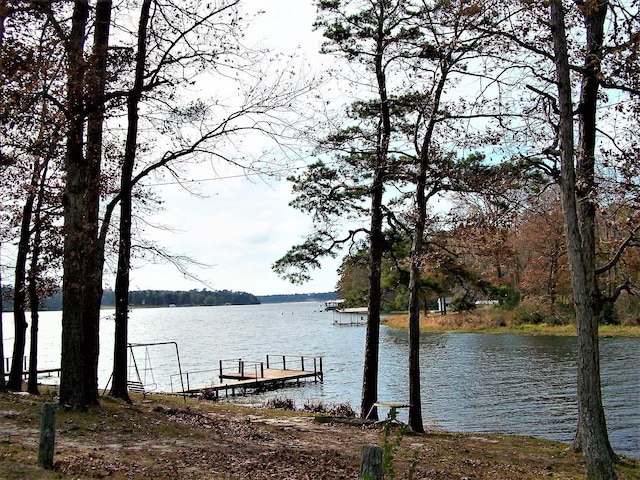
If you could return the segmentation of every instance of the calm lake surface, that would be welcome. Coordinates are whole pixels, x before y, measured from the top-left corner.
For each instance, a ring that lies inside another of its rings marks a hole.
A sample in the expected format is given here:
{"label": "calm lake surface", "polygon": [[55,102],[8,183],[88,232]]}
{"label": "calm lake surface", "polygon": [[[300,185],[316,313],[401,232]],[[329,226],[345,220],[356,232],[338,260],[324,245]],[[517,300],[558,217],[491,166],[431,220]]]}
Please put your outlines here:
{"label": "calm lake surface", "polygon": [[[576,338],[570,337],[534,336],[508,334],[446,334],[423,334],[421,338],[421,384],[425,428],[438,428],[455,431],[494,432],[533,436],[570,442],[574,433],[576,422]],[[329,403],[349,403],[357,410],[360,404],[365,327],[332,326],[332,313],[321,311],[321,305],[313,302],[243,306],[137,309],[131,312],[129,338],[130,343],[178,342],[182,372],[193,372],[190,385],[202,385],[216,379],[219,360],[236,358],[264,361],[266,354],[323,355],[324,383],[312,383],[264,394],[293,398],[300,407],[308,400]],[[601,342],[603,394],[611,443],[617,452],[640,459],[640,338],[603,338]],[[380,352],[379,401],[408,401],[408,339],[405,331],[382,327]],[[135,359],[144,382],[164,392],[176,386],[178,369],[174,346],[166,345],[135,349]],[[58,368],[60,363],[60,312],[43,312],[40,320],[39,369]],[[114,312],[105,310],[102,317],[99,380],[101,388],[107,385],[112,367]],[[10,356],[13,344],[12,316],[4,315],[4,337],[5,356]],[[238,402],[263,403],[265,395],[236,398]]]}

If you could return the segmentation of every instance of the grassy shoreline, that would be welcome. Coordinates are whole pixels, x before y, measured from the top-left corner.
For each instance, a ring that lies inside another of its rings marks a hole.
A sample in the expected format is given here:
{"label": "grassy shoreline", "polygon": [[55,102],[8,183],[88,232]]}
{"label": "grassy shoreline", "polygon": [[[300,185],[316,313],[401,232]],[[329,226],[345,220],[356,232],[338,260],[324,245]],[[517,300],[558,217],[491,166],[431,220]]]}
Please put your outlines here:
{"label": "grassy shoreline", "polygon": [[[189,398],[186,404],[176,397],[153,395],[144,398],[134,394],[132,405],[103,396],[98,406],[92,406],[87,413],[68,412],[58,407],[56,415],[56,448],[53,471],[36,467],[39,415],[42,403],[55,400],[55,393],[37,396],[0,392],[0,479],[13,480],[28,478],[45,480],[110,478],[117,479],[211,479],[220,480],[243,479],[328,479],[357,478],[362,448],[366,445],[381,445],[384,440],[381,425],[297,411],[244,407],[225,402],[211,402]],[[414,454],[418,454],[416,478],[502,480],[551,478],[582,480],[586,478],[584,462],[579,454],[569,451],[567,444],[535,438],[496,434],[459,433],[431,430],[424,434],[404,434],[392,462],[399,478],[405,478]],[[616,468],[620,480],[640,480],[640,467],[637,460],[624,459]]]}
{"label": "grassy shoreline", "polygon": [[[489,309],[483,309],[476,312],[468,313],[459,313],[455,312],[445,315],[435,314],[421,315],[420,324],[421,331],[432,333],[448,333],[446,332],[501,334],[505,333],[518,334],[564,336],[576,336],[576,324],[558,325],[550,325],[545,323],[533,324],[521,324],[503,320],[497,321]],[[599,330],[600,337],[640,337],[640,325],[600,325]],[[398,313],[387,316],[382,319],[383,324],[393,328],[408,329],[409,319],[407,313]]]}

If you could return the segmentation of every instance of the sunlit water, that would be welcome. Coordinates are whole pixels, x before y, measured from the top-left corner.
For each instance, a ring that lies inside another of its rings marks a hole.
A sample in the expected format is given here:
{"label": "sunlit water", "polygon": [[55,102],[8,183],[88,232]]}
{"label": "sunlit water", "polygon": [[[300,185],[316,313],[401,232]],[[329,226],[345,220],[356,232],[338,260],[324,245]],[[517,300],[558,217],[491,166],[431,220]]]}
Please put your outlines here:
{"label": "sunlit water", "polygon": [[[424,423],[426,427],[468,432],[498,432],[533,436],[569,442],[574,434],[576,422],[576,339],[571,337],[445,333],[421,335],[421,380]],[[323,355],[324,382],[289,388],[268,394],[292,397],[300,407],[304,402],[349,403],[357,410],[360,403],[365,327],[340,327],[332,325],[332,315],[313,302],[243,306],[141,309],[131,311],[129,341],[133,343],[177,342],[182,372],[208,371],[190,376],[191,386],[217,380],[218,361],[222,359],[264,360],[267,354]],[[606,338],[601,340],[601,364],[604,401],[611,443],[617,452],[640,459],[640,338]],[[406,331],[381,327],[379,401],[406,401],[408,397],[408,348]],[[144,382],[163,392],[177,386],[178,367],[174,345],[135,349],[135,359]],[[60,363],[60,312],[44,312],[41,316],[39,340],[39,369],[56,368]],[[112,311],[104,311],[101,326],[100,387],[106,386],[112,369],[114,324]],[[13,329],[10,315],[4,315],[4,355],[10,356],[13,343]],[[265,396],[249,396],[234,401],[262,403]]]}

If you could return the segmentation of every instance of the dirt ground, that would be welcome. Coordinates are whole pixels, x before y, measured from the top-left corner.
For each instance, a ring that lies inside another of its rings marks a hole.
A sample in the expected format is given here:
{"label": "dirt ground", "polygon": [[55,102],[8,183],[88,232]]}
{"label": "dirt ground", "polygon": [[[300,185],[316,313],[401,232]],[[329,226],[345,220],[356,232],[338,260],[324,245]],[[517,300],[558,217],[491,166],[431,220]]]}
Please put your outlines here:
{"label": "dirt ground", "polygon": [[[105,397],[87,413],[71,413],[58,408],[56,415],[56,445],[53,470],[43,470],[36,467],[41,404],[56,399],[22,394],[0,393],[0,479],[217,479],[358,479],[362,446],[370,445],[382,446],[385,442],[382,426],[357,420],[293,411],[242,407],[232,404],[189,399],[185,404],[181,398],[153,396],[145,398],[135,396],[133,405]],[[567,452],[567,445],[530,438],[496,435],[473,435],[430,431],[423,435],[406,433],[400,436],[400,444],[391,461],[385,463],[390,469],[384,478],[494,480],[519,479],[585,479],[585,470],[580,455]],[[617,468],[621,480],[640,479],[640,468],[635,461],[628,460]],[[394,428],[386,440],[390,444],[395,441],[398,430]],[[416,458],[415,471],[411,477],[412,458]]]}

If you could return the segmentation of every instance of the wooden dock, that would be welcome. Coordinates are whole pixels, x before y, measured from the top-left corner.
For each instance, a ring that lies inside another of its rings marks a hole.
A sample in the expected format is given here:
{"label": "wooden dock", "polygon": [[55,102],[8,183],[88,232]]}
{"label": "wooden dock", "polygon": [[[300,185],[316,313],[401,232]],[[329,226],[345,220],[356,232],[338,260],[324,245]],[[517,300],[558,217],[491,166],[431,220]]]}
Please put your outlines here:
{"label": "wooden dock", "polygon": [[[41,378],[60,377],[61,369],[59,368],[50,368],[48,369],[39,369],[36,371],[36,375],[39,379]],[[28,361],[27,356],[23,356],[22,372],[21,376],[23,380],[27,380],[29,376]],[[5,381],[9,379],[11,369],[11,365],[12,357],[7,357],[4,359],[5,363],[5,371],[4,373],[5,377]]]}
{"label": "wooden dock", "polygon": [[354,308],[337,309],[332,312],[332,321],[333,325],[342,326],[357,326],[366,325],[368,320],[368,307],[358,307]]}
{"label": "wooden dock", "polygon": [[173,394],[196,396],[202,396],[213,399],[218,399],[222,394],[226,397],[245,394],[257,391],[283,388],[288,384],[295,383],[299,384],[303,380],[310,379],[315,382],[323,382],[322,356],[290,355],[266,355],[266,362],[238,359],[220,360],[218,374],[219,382],[193,386],[194,380],[207,374],[211,375],[212,371],[200,371],[183,373],[180,383],[181,389],[174,389],[174,378],[171,382]]}

